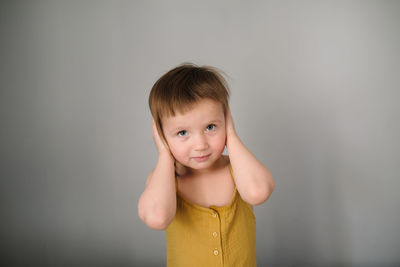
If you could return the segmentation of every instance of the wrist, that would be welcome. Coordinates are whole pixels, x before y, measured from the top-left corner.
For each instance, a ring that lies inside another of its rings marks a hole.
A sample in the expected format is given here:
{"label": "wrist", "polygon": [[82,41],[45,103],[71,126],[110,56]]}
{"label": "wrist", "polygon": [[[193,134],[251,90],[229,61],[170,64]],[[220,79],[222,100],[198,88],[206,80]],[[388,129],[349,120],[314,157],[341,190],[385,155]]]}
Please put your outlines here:
{"label": "wrist", "polygon": [[229,148],[233,145],[241,142],[240,139],[236,133],[236,132],[233,131],[227,134],[227,140],[226,142],[227,148],[229,151]]}
{"label": "wrist", "polygon": [[172,155],[169,150],[161,150],[163,151],[159,151],[158,156],[158,160],[161,161],[165,162],[170,163],[173,165],[175,160],[173,156]]}

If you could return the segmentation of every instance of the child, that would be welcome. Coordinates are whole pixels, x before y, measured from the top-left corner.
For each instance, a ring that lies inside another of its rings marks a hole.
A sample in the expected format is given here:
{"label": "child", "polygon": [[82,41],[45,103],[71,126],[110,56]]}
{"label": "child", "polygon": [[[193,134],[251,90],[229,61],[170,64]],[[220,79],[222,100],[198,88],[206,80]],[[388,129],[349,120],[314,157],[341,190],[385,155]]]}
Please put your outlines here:
{"label": "child", "polygon": [[[271,173],[254,157],[237,136],[228,104],[229,90],[225,80],[214,67],[201,67],[191,64],[183,64],[166,73],[154,84],[149,97],[149,103],[153,119],[152,124],[153,138],[158,151],[158,160],[155,168],[149,175],[146,182],[146,187],[139,200],[137,213],[149,228],[166,231],[167,251],[167,267],[184,266],[208,266],[256,266],[256,223],[252,206],[261,204],[267,200],[274,189],[274,183]],[[221,155],[226,145],[228,156]]]}

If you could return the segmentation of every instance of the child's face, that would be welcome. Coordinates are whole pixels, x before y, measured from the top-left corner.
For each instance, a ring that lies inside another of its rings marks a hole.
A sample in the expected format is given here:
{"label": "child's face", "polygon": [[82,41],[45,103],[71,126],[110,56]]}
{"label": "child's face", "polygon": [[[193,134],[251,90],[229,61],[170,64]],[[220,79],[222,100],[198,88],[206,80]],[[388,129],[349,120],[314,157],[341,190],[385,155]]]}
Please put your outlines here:
{"label": "child's face", "polygon": [[178,113],[174,116],[167,117],[162,119],[163,131],[170,150],[175,159],[180,163],[185,166],[195,170],[206,170],[213,166],[216,161],[220,158],[224,150],[226,139],[225,117],[221,103],[215,101],[210,99],[203,99],[198,102],[188,111],[183,114]]}

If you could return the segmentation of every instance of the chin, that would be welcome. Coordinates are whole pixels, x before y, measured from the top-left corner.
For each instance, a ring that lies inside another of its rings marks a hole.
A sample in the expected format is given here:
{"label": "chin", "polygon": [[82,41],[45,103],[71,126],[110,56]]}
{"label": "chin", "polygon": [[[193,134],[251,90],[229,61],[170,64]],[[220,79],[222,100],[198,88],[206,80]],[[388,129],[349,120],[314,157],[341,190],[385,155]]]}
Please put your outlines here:
{"label": "chin", "polygon": [[217,159],[212,159],[202,162],[196,162],[192,164],[191,168],[195,169],[200,170],[206,169],[211,167],[217,162],[219,158],[215,158]]}

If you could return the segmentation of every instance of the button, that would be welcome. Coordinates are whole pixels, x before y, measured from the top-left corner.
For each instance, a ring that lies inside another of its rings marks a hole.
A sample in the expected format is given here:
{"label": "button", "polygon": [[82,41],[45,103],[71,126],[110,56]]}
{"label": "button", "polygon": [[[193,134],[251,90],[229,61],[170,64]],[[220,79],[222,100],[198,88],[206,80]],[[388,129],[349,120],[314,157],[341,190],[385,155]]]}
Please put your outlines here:
{"label": "button", "polygon": [[214,212],[212,215],[213,218],[216,218],[217,216],[216,212],[215,214]]}
{"label": "button", "polygon": [[216,256],[220,253],[219,252],[216,248],[213,253],[214,253],[215,257]]}
{"label": "button", "polygon": [[213,232],[212,234],[214,238],[216,238],[218,234],[216,233],[218,232]]}

